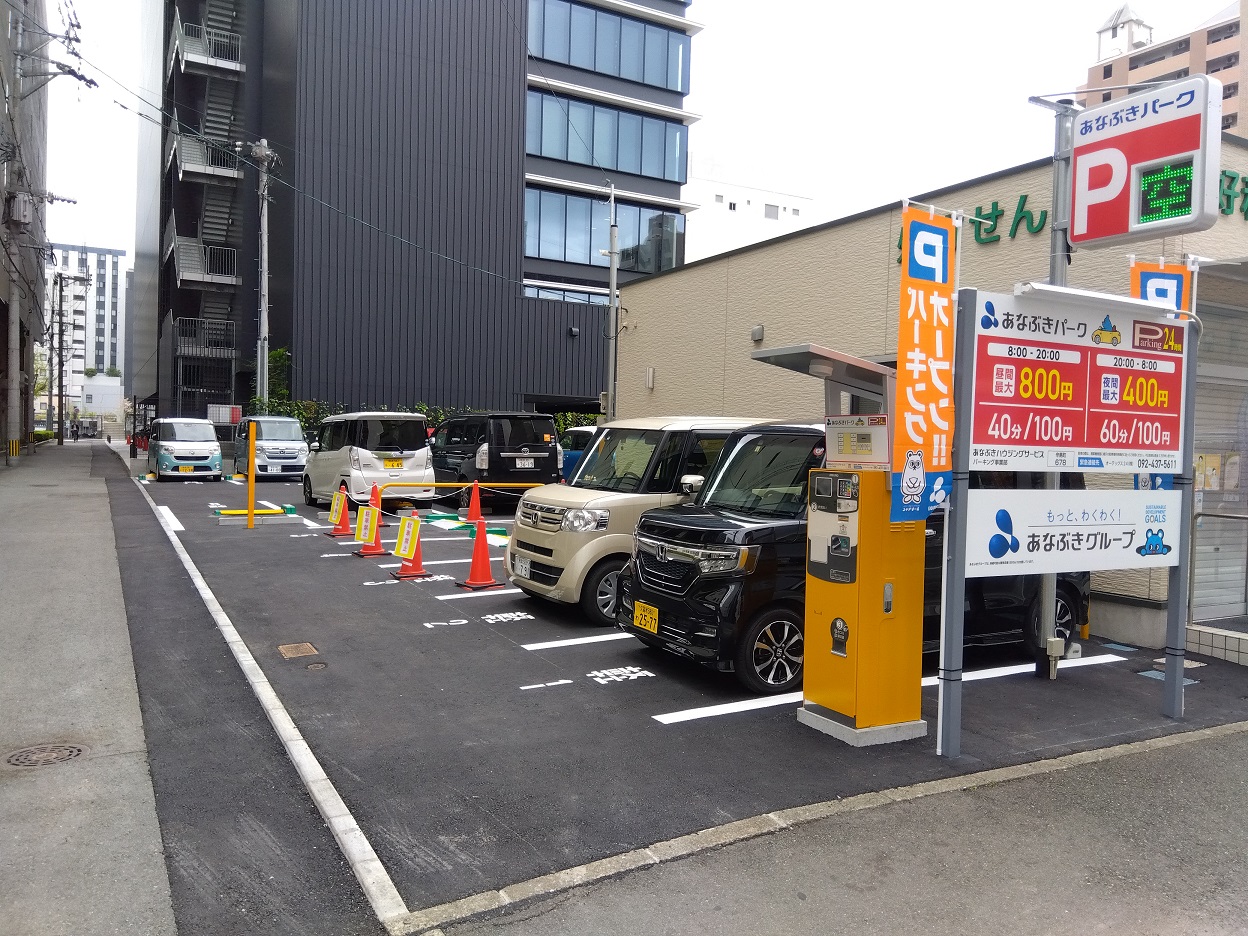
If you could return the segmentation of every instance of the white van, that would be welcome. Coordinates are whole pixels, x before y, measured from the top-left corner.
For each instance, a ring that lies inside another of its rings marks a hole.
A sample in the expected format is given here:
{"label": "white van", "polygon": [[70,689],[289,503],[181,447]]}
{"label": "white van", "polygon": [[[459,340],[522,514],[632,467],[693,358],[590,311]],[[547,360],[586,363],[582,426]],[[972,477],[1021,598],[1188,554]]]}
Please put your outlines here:
{"label": "white van", "polygon": [[250,423],[256,423],[256,460],[257,476],[297,478],[303,476],[309,448],[303,437],[301,425],[298,419],[276,416],[253,416],[242,419],[236,426],[234,448],[234,474],[248,474]]}
{"label": "white van", "polygon": [[517,508],[515,529],[506,549],[505,567],[512,582],[526,593],[565,603],[578,603],[594,625],[612,626],[618,574],[632,554],[634,529],[641,514],[647,509],[690,501],[693,492],[681,489],[682,476],[709,474],[727,437],[736,429],[755,424],[757,420],[704,417],[659,417],[616,421],[602,426],[584,453],[569,484],[551,484],[525,492]]}
{"label": "white van", "polygon": [[[423,415],[387,412],[359,412],[328,417],[320,426],[316,440],[311,443],[302,483],[305,503],[312,507],[331,499],[345,481],[350,499],[358,503],[368,503],[373,483],[380,486],[392,482],[430,484],[435,481],[428,439],[427,421]],[[431,501],[436,497],[434,487],[402,487],[382,490],[382,501],[424,500]]]}

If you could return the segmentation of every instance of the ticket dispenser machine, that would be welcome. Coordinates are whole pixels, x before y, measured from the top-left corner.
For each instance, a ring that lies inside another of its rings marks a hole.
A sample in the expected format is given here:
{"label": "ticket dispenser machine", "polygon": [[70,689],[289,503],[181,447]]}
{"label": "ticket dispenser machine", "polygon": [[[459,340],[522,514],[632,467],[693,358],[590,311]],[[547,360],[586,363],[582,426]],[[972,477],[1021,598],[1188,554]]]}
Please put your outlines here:
{"label": "ticket dispenser machine", "polygon": [[799,721],[858,747],[924,736],[928,727],[921,717],[922,624],[926,524],[919,522],[890,523],[891,440],[889,418],[895,384],[895,369],[811,344],[754,351],[753,358],[824,380],[827,468],[812,472],[809,487],[803,705],[798,711]]}

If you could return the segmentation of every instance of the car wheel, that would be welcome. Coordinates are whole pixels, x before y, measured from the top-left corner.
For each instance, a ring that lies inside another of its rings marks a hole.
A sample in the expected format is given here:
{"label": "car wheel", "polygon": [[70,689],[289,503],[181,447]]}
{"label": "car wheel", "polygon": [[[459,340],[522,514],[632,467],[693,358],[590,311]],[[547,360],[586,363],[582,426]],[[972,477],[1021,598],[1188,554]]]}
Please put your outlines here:
{"label": "car wheel", "polygon": [[470,507],[471,499],[471,486],[467,480],[462,477],[458,479],[458,483],[466,486],[461,489],[458,494],[458,498],[459,506],[465,510]]}
{"label": "car wheel", "polygon": [[312,507],[318,507],[320,502],[314,495],[309,477],[305,476],[302,482],[305,505]]}
{"label": "car wheel", "polygon": [[[1079,627],[1076,602],[1068,589],[1058,587],[1057,592],[1055,615],[1055,635],[1064,639],[1064,653],[1068,651],[1072,642],[1077,638]],[[1026,641],[1030,650],[1038,657],[1047,657],[1046,647],[1042,646],[1040,635],[1040,603],[1038,595],[1029,609],[1027,621]]]}
{"label": "car wheel", "polygon": [[802,617],[788,608],[772,608],[764,611],[755,618],[741,634],[734,661],[737,678],[748,690],[758,693],[773,694],[793,691],[802,685],[804,638]]}
{"label": "car wheel", "polygon": [[582,585],[580,603],[582,610],[595,626],[608,627],[614,626],[616,620],[614,612],[617,599],[620,572],[626,563],[625,558],[614,557],[602,561],[592,569]]}

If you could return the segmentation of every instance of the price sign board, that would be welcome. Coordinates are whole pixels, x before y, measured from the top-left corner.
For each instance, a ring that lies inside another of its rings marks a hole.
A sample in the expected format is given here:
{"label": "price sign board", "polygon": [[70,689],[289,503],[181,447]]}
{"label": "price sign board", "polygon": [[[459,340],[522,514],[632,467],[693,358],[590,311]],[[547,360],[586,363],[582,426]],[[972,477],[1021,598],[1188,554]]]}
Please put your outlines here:
{"label": "price sign board", "polygon": [[1180,469],[1184,351],[1188,337],[1186,323],[1144,303],[1074,291],[1046,289],[1041,293],[1026,295],[977,294],[970,469],[975,470],[1007,470],[1177,473]]}

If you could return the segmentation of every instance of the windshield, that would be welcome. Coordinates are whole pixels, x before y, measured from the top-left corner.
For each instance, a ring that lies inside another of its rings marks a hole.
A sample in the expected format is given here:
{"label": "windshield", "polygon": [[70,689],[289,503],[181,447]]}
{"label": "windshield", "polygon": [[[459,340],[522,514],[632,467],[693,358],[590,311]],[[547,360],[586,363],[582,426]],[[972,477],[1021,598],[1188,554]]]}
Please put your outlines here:
{"label": "windshield", "polygon": [[412,419],[361,418],[355,421],[355,432],[350,444],[372,451],[415,451],[427,446],[426,422],[422,419]]}
{"label": "windshield", "polygon": [[577,473],[571,482],[574,486],[597,490],[631,492],[639,491],[649,463],[663,436],[663,430],[607,429],[600,433],[580,461]]}
{"label": "windshield", "polygon": [[298,420],[279,420],[265,419],[256,421],[257,428],[256,433],[257,439],[276,441],[303,441],[303,436],[301,426]]}
{"label": "windshield", "polygon": [[555,429],[553,419],[549,417],[495,417],[492,421],[494,428],[493,443],[505,447],[518,447],[526,445],[535,445],[555,443]]}
{"label": "windshield", "polygon": [[715,472],[701,492],[699,504],[705,507],[720,507],[754,515],[796,518],[806,511],[808,473],[822,462],[824,446],[822,437],[806,435],[793,436],[750,433],[737,439],[731,450],[725,450],[716,465]]}
{"label": "windshield", "polygon": [[159,441],[200,442],[211,442],[216,441],[214,426],[203,423],[177,422],[162,422],[158,424]]}

